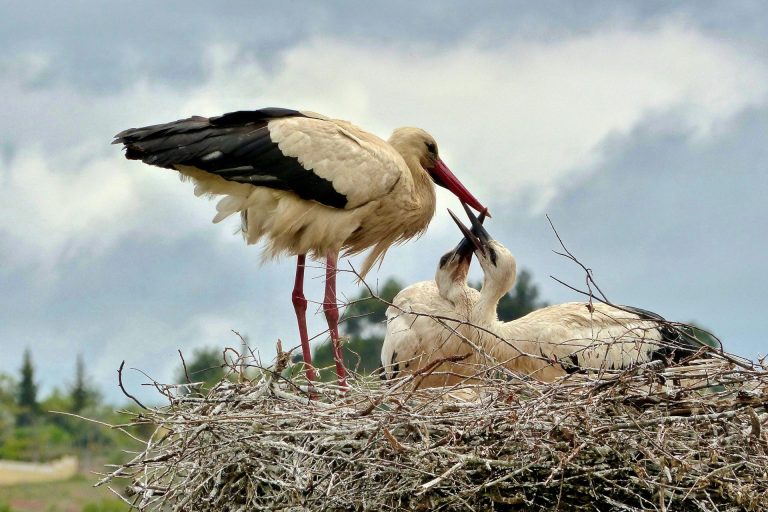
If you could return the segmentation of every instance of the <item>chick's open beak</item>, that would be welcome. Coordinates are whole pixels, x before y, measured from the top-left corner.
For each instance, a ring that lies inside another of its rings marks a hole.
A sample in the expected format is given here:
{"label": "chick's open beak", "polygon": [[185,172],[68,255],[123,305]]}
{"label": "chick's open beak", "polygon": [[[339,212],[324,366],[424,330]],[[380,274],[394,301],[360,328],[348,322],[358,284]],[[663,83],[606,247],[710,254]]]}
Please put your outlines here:
{"label": "chick's open beak", "polygon": [[[482,237],[489,238],[487,231],[483,228],[482,223],[485,218],[485,214],[481,213],[479,218],[472,215],[469,216],[473,226],[472,230],[466,227],[450,209],[448,211],[454,221],[462,232],[464,237],[454,250],[454,253],[460,257],[462,261],[466,258],[468,263],[471,258],[472,252],[476,250],[485,255],[486,251]],[[466,205],[462,203],[466,211],[471,213]]]}

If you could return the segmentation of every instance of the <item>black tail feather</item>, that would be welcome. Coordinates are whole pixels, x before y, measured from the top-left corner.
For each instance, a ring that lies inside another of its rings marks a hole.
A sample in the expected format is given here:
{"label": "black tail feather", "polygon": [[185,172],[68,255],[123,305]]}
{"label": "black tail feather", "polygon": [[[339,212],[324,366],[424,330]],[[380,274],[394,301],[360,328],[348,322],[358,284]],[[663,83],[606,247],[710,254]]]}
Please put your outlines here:
{"label": "black tail feather", "polygon": [[637,314],[641,318],[646,320],[657,321],[659,324],[658,329],[661,335],[662,341],[662,346],[652,354],[652,360],[670,360],[677,362],[695,353],[703,347],[708,345],[697,338],[693,330],[689,326],[681,324],[676,324],[668,321],[659,314],[640,308],[628,306],[620,306],[621,309]]}

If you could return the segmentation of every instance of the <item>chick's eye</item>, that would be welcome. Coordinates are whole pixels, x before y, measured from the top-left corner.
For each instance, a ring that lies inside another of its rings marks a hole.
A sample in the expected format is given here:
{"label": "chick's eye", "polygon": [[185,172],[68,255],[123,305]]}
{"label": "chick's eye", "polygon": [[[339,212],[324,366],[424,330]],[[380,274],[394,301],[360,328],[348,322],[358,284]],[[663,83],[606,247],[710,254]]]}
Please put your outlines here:
{"label": "chick's eye", "polygon": [[488,249],[490,260],[493,265],[496,265],[497,261],[497,254],[495,250],[491,247],[488,248]]}
{"label": "chick's eye", "polygon": [[441,268],[445,266],[448,261],[450,254],[446,254],[442,256],[439,262],[439,265]]}

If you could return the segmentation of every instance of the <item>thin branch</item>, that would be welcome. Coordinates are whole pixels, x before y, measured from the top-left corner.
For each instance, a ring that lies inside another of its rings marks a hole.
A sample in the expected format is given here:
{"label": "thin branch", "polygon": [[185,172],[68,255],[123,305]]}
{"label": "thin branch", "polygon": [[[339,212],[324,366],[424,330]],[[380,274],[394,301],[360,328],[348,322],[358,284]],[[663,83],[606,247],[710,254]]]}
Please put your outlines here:
{"label": "thin branch", "polygon": [[181,350],[179,349],[178,348],[178,353],[182,363],[185,377],[188,384],[192,384],[187,368],[187,366]]}
{"label": "thin branch", "polygon": [[603,301],[607,303],[610,302],[594,280],[592,270],[583,264],[568,250],[549,216],[545,215],[553,231],[565,253],[561,253],[554,251],[557,254],[566,257],[579,265],[585,271],[585,281],[590,292],[589,295],[592,296],[592,287],[593,285],[602,298]]}
{"label": "thin branch", "polygon": [[118,383],[120,388],[124,395],[132,400],[139,406],[143,409],[148,410],[148,408],[142,404],[139,400],[129,393],[128,393],[123,384],[122,379],[122,372],[125,362],[123,359],[117,371],[118,375]]}

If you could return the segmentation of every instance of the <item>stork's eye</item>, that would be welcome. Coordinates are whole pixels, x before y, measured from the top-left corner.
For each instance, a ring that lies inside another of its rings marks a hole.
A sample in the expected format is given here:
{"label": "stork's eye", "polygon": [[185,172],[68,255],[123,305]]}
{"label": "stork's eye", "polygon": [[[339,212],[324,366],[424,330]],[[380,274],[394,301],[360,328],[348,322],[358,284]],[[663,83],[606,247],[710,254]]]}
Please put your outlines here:
{"label": "stork's eye", "polygon": [[436,145],[434,142],[425,142],[427,150],[430,154],[435,155],[437,154],[437,150]]}
{"label": "stork's eye", "polygon": [[491,247],[488,247],[488,251],[490,260],[493,265],[496,265],[497,261],[497,254],[495,250]]}

